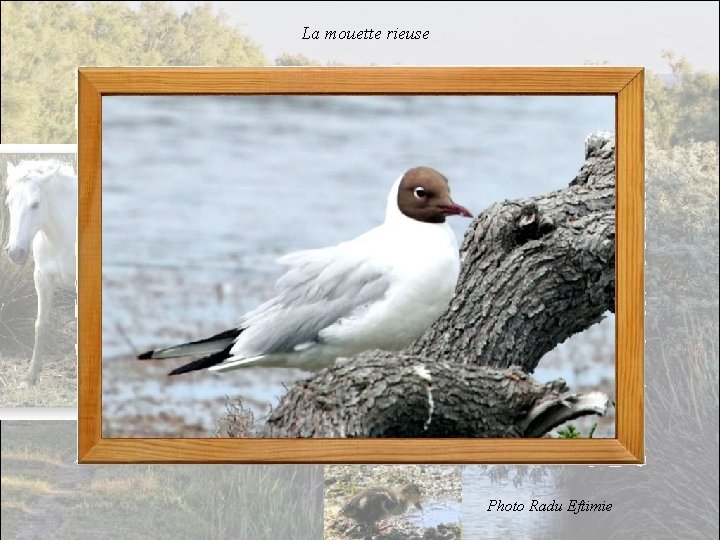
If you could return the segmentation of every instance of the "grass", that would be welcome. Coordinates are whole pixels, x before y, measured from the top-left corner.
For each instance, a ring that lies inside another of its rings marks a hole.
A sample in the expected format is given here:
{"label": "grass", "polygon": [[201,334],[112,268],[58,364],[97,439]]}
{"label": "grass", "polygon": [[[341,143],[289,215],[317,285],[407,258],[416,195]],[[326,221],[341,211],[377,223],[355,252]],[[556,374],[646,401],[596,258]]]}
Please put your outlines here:
{"label": "grass", "polygon": [[68,421],[3,421],[0,427],[1,442],[0,446],[3,462],[3,473],[6,458],[22,461],[45,462],[49,465],[63,465],[67,453],[75,453],[76,441],[76,423]]}
{"label": "grass", "polygon": [[[175,538],[179,537],[217,539],[222,538],[253,538],[259,540],[281,538],[319,538],[321,529],[322,487],[322,467],[314,466],[139,466],[98,467],[92,481],[76,499],[76,509],[69,514],[64,526],[57,532],[57,538],[78,539],[76,523],[82,519],[84,533],[91,537]],[[107,524],[122,522],[127,515],[133,515],[132,522],[119,532]]]}
{"label": "grass", "polygon": [[[4,355],[14,354],[28,356],[32,354],[34,335],[34,325],[36,310],[36,294],[33,279],[31,265],[20,266],[13,264],[3,253],[0,257],[0,309],[0,345]],[[1,238],[3,246],[5,241]]]}
{"label": "grass", "polygon": [[32,480],[15,476],[3,476],[1,477],[2,486],[7,490],[15,490],[26,491],[32,493],[43,494],[51,491],[51,484],[45,481],[39,480]]}
{"label": "grass", "polygon": [[256,424],[252,410],[244,406],[241,398],[232,399],[228,397],[226,405],[227,413],[218,422],[218,426],[215,432],[215,437],[228,437],[232,438],[251,437],[263,426]]}
{"label": "grass", "polygon": [[42,497],[48,495],[54,487],[52,481],[63,467],[67,467],[67,460],[63,459],[75,445],[75,431],[74,424],[70,422],[20,421],[3,421],[0,429],[1,441],[2,475],[0,483],[0,497],[2,513],[1,535],[4,539],[34,515],[32,509]]}
{"label": "grass", "polygon": [[76,428],[74,422],[2,422],[2,538],[10,537],[23,527],[50,514],[57,523],[51,538],[65,539],[102,538],[146,538],[150,539],[201,538],[210,540],[224,538],[246,538],[274,540],[278,538],[313,539],[322,537],[323,466],[128,465],[74,466]]}
{"label": "grass", "polygon": [[42,407],[75,406],[77,401],[77,374],[76,359],[74,355],[64,355],[63,357],[47,359],[36,385],[26,388],[21,387],[29,367],[29,358],[0,356],[0,406],[7,407]]}
{"label": "grass", "polygon": [[557,431],[559,438],[592,438],[597,427],[597,423],[594,423],[590,428],[587,436],[584,436],[581,431],[576,428],[574,424],[569,424],[563,429]]}

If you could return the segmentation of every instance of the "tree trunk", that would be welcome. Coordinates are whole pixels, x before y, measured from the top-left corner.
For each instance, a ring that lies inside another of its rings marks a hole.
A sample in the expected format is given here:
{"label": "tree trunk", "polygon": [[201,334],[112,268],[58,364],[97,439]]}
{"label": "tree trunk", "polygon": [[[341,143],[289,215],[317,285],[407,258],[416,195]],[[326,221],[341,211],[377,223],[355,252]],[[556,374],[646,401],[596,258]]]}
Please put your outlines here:
{"label": "tree trunk", "polygon": [[606,310],[614,311],[615,287],[615,147],[613,135],[601,132],[587,138],[585,163],[568,188],[530,199],[497,203],[478,216],[467,231],[461,251],[462,267],[454,297],[447,312],[418,340],[401,353],[367,352],[353,359],[338,360],[335,365],[292,387],[269,418],[262,434],[267,437],[538,437],[569,419],[586,414],[604,414],[609,398],[597,392],[583,396],[570,393],[562,380],[540,385],[525,375],[533,372],[542,357],[564,340],[599,321]]}

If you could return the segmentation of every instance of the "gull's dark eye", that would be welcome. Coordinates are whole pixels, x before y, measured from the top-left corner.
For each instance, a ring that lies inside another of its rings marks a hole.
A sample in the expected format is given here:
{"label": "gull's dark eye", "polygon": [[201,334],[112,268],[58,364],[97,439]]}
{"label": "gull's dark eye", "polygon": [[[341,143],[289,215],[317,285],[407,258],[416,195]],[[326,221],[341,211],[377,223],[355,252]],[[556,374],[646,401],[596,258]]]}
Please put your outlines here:
{"label": "gull's dark eye", "polygon": [[427,193],[425,189],[422,187],[418,187],[414,189],[414,194],[416,198],[421,199],[427,197]]}
{"label": "gull's dark eye", "polygon": [[39,208],[39,202],[37,201],[31,204],[31,209],[35,210]]}

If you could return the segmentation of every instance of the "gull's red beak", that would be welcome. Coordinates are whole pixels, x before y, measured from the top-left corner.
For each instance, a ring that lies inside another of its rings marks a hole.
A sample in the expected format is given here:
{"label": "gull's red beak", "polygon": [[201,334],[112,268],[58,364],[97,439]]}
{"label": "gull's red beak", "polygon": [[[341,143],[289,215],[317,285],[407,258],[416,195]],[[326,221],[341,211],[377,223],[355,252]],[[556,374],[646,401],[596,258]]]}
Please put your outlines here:
{"label": "gull's red beak", "polygon": [[470,211],[466,208],[460,205],[453,203],[449,204],[440,206],[440,208],[446,216],[455,215],[459,215],[465,217],[472,218],[473,216]]}

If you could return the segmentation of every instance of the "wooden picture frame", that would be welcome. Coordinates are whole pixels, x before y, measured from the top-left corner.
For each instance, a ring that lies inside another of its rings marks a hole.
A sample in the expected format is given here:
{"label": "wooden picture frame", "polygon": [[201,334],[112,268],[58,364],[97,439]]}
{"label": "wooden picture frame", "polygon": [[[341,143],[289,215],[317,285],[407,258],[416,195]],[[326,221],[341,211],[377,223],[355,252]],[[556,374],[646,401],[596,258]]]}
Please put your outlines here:
{"label": "wooden picture frame", "polygon": [[[79,339],[78,455],[80,463],[515,463],[614,463],[635,464],[644,462],[643,301],[644,69],[636,68],[590,67],[544,68],[422,67],[312,68],[80,68],[78,75],[79,220],[78,225],[78,295]],[[101,278],[102,160],[102,96],[121,95],[186,95],[294,94],[373,95],[606,95],[616,97],[616,132],[616,439],[148,439],[110,439],[102,437],[102,282]]]}

